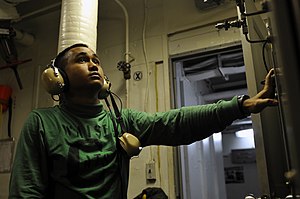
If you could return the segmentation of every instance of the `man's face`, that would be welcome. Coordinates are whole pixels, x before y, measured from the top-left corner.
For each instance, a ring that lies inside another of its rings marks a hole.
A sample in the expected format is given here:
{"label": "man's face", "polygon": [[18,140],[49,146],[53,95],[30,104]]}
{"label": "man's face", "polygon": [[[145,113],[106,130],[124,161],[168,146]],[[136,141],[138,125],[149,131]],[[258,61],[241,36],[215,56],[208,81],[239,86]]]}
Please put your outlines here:
{"label": "man's face", "polygon": [[69,92],[75,92],[86,91],[87,89],[91,89],[91,91],[99,91],[102,87],[104,83],[104,74],[101,66],[100,65],[100,61],[98,57],[91,49],[84,47],[77,47],[71,49],[67,54],[67,63],[65,69],[65,71],[68,77],[70,86],[69,87]]}

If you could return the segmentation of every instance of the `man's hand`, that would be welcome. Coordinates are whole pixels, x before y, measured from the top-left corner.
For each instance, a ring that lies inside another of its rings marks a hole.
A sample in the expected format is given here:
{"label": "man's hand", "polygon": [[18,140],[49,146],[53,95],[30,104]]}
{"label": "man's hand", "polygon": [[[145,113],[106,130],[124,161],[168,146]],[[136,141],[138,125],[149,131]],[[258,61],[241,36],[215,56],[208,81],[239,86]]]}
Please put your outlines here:
{"label": "man's hand", "polygon": [[274,69],[271,69],[267,75],[265,79],[265,82],[264,87],[258,94],[253,97],[249,99],[247,99],[243,102],[243,106],[244,112],[249,113],[258,113],[262,111],[265,107],[270,106],[276,106],[278,105],[278,101],[279,100],[275,99],[275,82],[273,78],[274,78]]}

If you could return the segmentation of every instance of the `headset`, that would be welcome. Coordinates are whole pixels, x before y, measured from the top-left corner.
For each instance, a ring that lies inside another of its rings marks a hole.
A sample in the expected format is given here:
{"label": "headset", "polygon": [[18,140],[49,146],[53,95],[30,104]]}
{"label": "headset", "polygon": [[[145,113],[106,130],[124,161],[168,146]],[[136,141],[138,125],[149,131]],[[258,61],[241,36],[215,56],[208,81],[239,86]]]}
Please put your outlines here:
{"label": "headset", "polygon": [[[43,71],[41,77],[43,85],[46,91],[53,96],[61,94],[67,90],[69,86],[69,82],[68,78],[66,74],[60,67],[56,67],[54,63],[55,63],[55,59],[53,59],[50,64],[48,64],[47,68]],[[141,149],[141,144],[137,137],[131,134],[126,132],[122,132],[121,136],[117,136],[121,146],[126,152],[129,157],[136,156],[140,153]],[[98,98],[105,100],[109,108],[110,108],[108,101],[107,102],[107,97],[110,96],[113,103],[114,110],[118,118],[121,118],[121,114],[118,109],[116,104],[111,94],[110,87],[111,89],[111,84],[107,76],[104,76],[104,83],[101,89],[98,94]],[[124,130],[123,124],[121,121],[122,130]],[[117,129],[114,130],[117,132]]]}
{"label": "headset", "polygon": [[[68,78],[66,74],[60,67],[56,67],[54,63],[55,63],[55,59],[53,59],[50,64],[48,64],[47,68],[43,71],[41,77],[43,85],[46,91],[53,96],[54,95],[59,95],[68,90],[69,84]],[[99,100],[100,99],[104,99],[108,97],[111,84],[107,76],[104,76],[104,83],[98,95]]]}

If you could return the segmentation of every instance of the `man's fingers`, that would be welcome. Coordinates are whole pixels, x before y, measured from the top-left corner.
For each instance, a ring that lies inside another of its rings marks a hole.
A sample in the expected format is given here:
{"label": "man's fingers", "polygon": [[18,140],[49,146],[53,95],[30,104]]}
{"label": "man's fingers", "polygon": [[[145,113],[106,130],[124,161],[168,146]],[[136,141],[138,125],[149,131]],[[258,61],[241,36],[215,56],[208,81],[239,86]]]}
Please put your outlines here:
{"label": "man's fingers", "polygon": [[260,112],[265,108],[269,106],[277,106],[278,104],[278,100],[274,99],[267,98],[263,99],[256,99],[255,101],[251,102],[250,103],[252,104],[248,104],[249,108],[249,111],[252,113],[258,113]]}
{"label": "man's fingers", "polygon": [[278,100],[274,99],[266,98],[267,99],[262,99],[257,103],[261,104],[257,107],[261,110],[255,110],[259,112],[265,108],[265,107],[270,106],[277,106],[278,104]]}
{"label": "man's fingers", "polygon": [[262,102],[264,103],[268,106],[277,106],[278,104],[278,100],[277,99],[273,99],[267,98],[269,99],[262,99],[266,102]]}
{"label": "man's fingers", "polygon": [[271,69],[270,70],[266,76],[265,79],[265,86],[270,86],[272,84],[272,80],[274,76],[274,69],[273,68]]}

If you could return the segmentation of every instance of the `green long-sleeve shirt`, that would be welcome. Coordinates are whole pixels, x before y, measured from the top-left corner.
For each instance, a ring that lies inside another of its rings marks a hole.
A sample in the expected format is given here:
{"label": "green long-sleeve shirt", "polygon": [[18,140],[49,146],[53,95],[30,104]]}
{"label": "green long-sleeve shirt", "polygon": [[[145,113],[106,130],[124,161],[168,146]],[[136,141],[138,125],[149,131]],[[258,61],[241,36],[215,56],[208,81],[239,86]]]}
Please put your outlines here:
{"label": "green long-sleeve shirt", "polygon": [[[24,125],[19,139],[11,176],[9,198],[95,198],[108,199],[126,197],[128,181],[129,159],[117,146],[110,112],[104,109],[102,103],[93,106],[71,105],[65,103],[55,107],[33,110]],[[238,106],[237,98],[235,97],[230,101],[221,101],[215,104],[189,107],[151,114],[128,109],[121,110],[126,131],[137,136],[143,146],[154,145],[168,145],[173,146],[187,144],[206,138],[215,132],[219,132],[235,120],[243,117]]]}

